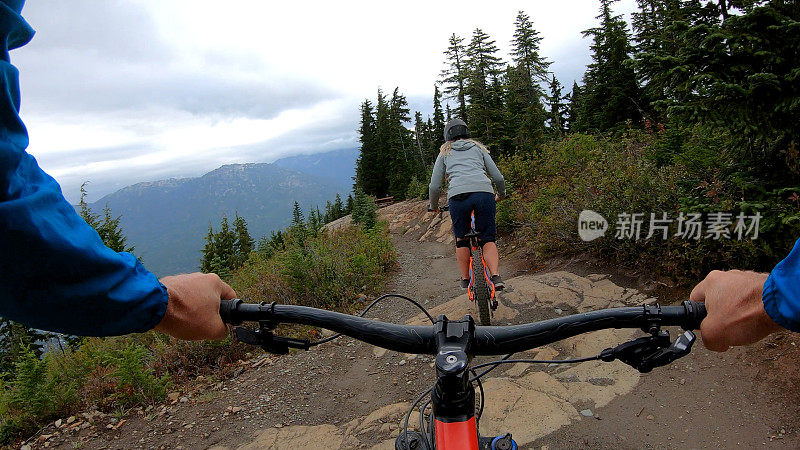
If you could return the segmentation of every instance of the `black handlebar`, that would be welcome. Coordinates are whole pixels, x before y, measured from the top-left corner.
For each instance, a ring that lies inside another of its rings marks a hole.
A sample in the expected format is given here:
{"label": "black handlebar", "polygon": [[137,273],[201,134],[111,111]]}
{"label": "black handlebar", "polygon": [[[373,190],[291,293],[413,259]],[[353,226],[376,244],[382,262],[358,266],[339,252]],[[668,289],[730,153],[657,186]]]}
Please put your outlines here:
{"label": "black handlebar", "polygon": [[[497,355],[520,352],[584,333],[609,328],[640,328],[647,332],[663,326],[679,326],[686,330],[698,329],[706,313],[704,304],[685,300],[681,305],[673,306],[645,305],[638,307],[613,308],[556,318],[522,325],[506,326],[476,326],[470,352],[474,355]],[[436,354],[435,327],[393,324],[346,314],[303,306],[268,304],[247,304],[238,299],[221,301],[220,314],[224,322],[235,325],[247,321],[266,323],[272,328],[279,323],[295,323],[320,327],[349,336],[373,345],[400,352],[418,354]]]}

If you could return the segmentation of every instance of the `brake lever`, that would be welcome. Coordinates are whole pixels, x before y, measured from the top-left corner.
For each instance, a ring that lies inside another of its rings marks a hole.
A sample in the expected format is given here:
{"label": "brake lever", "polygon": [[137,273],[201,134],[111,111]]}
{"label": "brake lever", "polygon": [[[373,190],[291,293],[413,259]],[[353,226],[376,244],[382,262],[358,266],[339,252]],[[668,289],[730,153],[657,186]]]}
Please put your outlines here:
{"label": "brake lever", "polygon": [[243,327],[235,327],[233,330],[237,338],[243,343],[260,347],[268,353],[283,355],[281,354],[288,354],[290,347],[306,350],[310,349],[310,341],[307,339],[298,339],[276,336],[272,333],[271,323],[259,322],[259,329],[255,330],[251,330]]}
{"label": "brake lever", "polygon": [[608,348],[602,351],[600,359],[607,362],[617,359],[636,369],[641,373],[649,373],[653,368],[664,366],[690,353],[692,347],[696,339],[695,334],[691,331],[686,331],[677,338],[675,342],[670,341],[669,332],[661,330],[650,336],[640,338],[621,344],[614,348]]}

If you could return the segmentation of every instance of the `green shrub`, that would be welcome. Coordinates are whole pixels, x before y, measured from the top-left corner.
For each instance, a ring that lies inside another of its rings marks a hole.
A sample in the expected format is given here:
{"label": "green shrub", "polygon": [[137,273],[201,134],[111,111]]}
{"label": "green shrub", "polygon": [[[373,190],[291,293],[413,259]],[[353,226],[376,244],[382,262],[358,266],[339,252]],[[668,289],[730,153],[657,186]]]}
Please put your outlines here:
{"label": "green shrub", "polygon": [[[406,198],[409,199],[414,199],[427,200],[429,196],[429,182],[432,178],[433,166],[428,166],[422,178],[418,178],[415,174],[412,178],[407,191]],[[443,179],[442,188],[446,187],[446,181]]]}
{"label": "green shrub", "polygon": [[232,373],[233,363],[246,357],[247,352],[252,351],[252,347],[233,339],[229,336],[220,341],[186,341],[159,335],[164,338],[153,341],[150,345],[153,355],[151,364],[154,371],[157,375],[169,374],[175,381],[189,379],[201,375],[206,376],[229,377]]}
{"label": "green shrub", "polygon": [[153,369],[149,365],[152,356],[144,346],[135,342],[127,342],[123,347],[111,355],[112,361],[111,363],[115,368],[111,374],[116,383],[114,398],[120,407],[125,408],[142,404],[152,404],[163,400],[166,395],[166,390],[169,383],[169,376],[165,374],[159,377],[155,376]]}
{"label": "green shrub", "polygon": [[413,176],[409,184],[406,195],[406,199],[428,199],[428,194],[429,186],[423,181],[418,180],[417,176]]}
{"label": "green shrub", "polygon": [[85,338],[77,348],[62,352],[56,351],[47,352],[41,360],[29,351],[17,360],[15,372],[3,386],[3,392],[0,396],[0,443],[6,443],[15,437],[33,432],[47,422],[93,408],[108,412],[163,401],[172,380],[183,380],[200,374],[224,376],[230,375],[232,363],[244,357],[249,347],[229,339],[217,342],[195,342],[181,341],[153,331],[143,334],[106,338]]}
{"label": "green shrub", "polygon": [[46,362],[37,358],[33,352],[29,351],[21,355],[16,363],[15,376],[9,383],[3,386],[3,392],[0,398],[0,438],[4,442],[20,433],[28,433],[36,429],[42,418],[50,416],[53,410],[53,400],[48,386]]}
{"label": "green shrub", "polygon": [[318,237],[308,239],[303,247],[295,246],[274,254],[270,259],[258,254],[251,255],[250,259],[236,274],[233,280],[233,287],[243,297],[252,301],[273,301],[324,308],[348,309],[352,307],[353,299],[360,294],[374,294],[381,291],[390,271],[394,267],[396,258],[386,225],[380,223],[368,230],[355,226],[321,233]]}
{"label": "green shrub", "polygon": [[373,198],[373,197],[366,195],[361,188],[356,187],[353,208],[351,215],[353,223],[361,225],[363,229],[368,230],[374,227],[377,222],[377,206]]}
{"label": "green shrub", "polygon": [[[800,188],[765,189],[762,184],[741,170],[726,150],[731,140],[725,133],[699,126],[694,128],[671,130],[670,128],[654,133],[633,130],[612,136],[572,135],[545,145],[538,155],[515,155],[500,162],[501,170],[516,188],[510,197],[498,205],[497,219],[500,229],[513,229],[515,236],[542,257],[555,255],[588,252],[631,267],[647,267],[654,271],[680,277],[697,277],[714,268],[735,268],[768,269],[787,252],[800,233],[800,200]],[[614,238],[616,220],[619,213],[645,213],[645,233],[650,213],[668,213],[673,220],[680,212],[716,212],[751,213],[761,211],[761,234],[757,240],[684,240],[671,235],[668,239],[619,240]],[[605,237],[591,242],[580,241],[577,231],[578,214],[584,210],[595,210],[608,220],[610,228]]]}

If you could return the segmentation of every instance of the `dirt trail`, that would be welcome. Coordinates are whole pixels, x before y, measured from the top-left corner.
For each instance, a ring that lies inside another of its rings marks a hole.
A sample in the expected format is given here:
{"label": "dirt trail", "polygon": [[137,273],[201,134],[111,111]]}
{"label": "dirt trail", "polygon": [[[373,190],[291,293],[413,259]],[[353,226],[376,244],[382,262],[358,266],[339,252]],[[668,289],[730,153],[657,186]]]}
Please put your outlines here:
{"label": "dirt trail", "polygon": [[[589,448],[728,448],[733,447],[800,448],[800,397],[797,386],[800,375],[800,335],[785,333],[748,349],[737,349],[721,355],[708,353],[699,342],[690,356],[645,376],[620,363],[587,362],[575,365],[530,366],[513,364],[496,370],[485,383],[487,402],[480,430],[485,435],[511,431],[522,449]],[[79,417],[72,424],[46,428],[42,434],[53,436],[35,441],[34,447],[126,449],[130,448],[303,449],[371,448],[392,450],[402,417],[411,402],[433,382],[432,358],[381,350],[345,337],[312,351],[281,357],[262,355],[242,363],[237,378],[222,382],[202,379],[192,391],[173,393],[169,403],[114,420]],[[399,256],[400,271],[386,290],[414,297],[435,314],[444,313],[453,318],[475,310],[458,286],[447,215],[426,214],[423,202],[405,202],[381,209],[381,217],[388,219]],[[596,273],[582,264],[563,265],[541,273],[526,273],[524,263],[504,260],[504,274],[511,291],[503,294],[495,319],[498,324],[520,323],[600,308],[639,304],[656,300],[632,287],[639,284],[615,275]],[[588,356],[638,335],[632,330],[609,330],[581,336],[531,351],[527,354],[549,359]],[[414,323],[422,319],[415,308],[402,302],[388,302],[376,309],[375,316],[385,320]]]}

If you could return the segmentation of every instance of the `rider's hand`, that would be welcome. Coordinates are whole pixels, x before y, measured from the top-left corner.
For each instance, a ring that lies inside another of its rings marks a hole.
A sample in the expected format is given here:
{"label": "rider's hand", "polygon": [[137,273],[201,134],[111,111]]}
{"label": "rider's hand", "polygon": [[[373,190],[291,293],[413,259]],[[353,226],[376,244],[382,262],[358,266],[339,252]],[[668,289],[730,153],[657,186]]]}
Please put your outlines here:
{"label": "rider's hand", "polygon": [[495,197],[495,201],[498,202],[501,200],[501,199],[498,193],[497,195],[496,193]]}
{"label": "rider's hand", "polygon": [[773,321],[765,312],[762,301],[762,290],[768,274],[734,270],[726,272],[713,271],[691,291],[690,299],[694,301],[705,301],[708,316],[703,320],[700,330],[704,345],[710,350],[724,352],[730,347],[751,344],[782,328]]}
{"label": "rider's hand", "polygon": [[236,294],[233,289],[215,274],[192,273],[161,278],[161,283],[167,288],[169,299],[165,316],[155,329],[180,339],[194,340],[209,339],[219,340],[225,338],[227,334],[227,328],[219,316],[220,300],[236,298]]}

